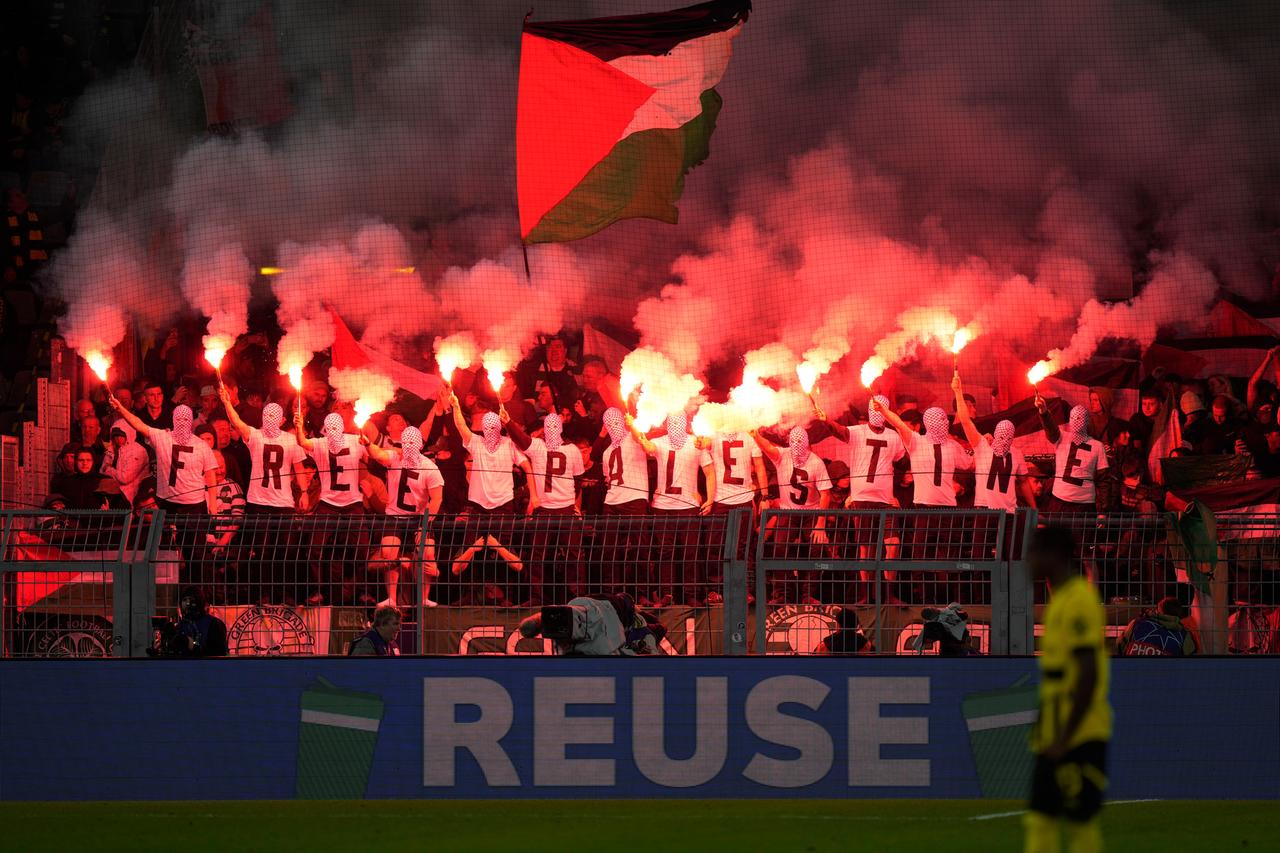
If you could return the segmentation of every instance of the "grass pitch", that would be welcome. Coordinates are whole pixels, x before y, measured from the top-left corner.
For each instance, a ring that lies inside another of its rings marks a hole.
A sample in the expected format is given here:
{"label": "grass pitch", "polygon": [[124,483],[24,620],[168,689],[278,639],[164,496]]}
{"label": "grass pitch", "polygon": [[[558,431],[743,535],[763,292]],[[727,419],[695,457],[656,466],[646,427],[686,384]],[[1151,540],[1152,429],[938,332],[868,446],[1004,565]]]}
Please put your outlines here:
{"label": "grass pitch", "polygon": [[[0,803],[0,850],[183,851],[350,851],[355,850],[556,851],[616,848],[671,851],[756,850],[783,851],[935,851],[988,853],[1021,850],[1021,803],[1012,801],[942,800],[636,800],[427,801],[255,801],[75,803]],[[1188,851],[1275,850],[1280,843],[1280,808],[1273,802],[1150,801],[1109,804],[1103,816],[1107,848],[1128,853]]]}

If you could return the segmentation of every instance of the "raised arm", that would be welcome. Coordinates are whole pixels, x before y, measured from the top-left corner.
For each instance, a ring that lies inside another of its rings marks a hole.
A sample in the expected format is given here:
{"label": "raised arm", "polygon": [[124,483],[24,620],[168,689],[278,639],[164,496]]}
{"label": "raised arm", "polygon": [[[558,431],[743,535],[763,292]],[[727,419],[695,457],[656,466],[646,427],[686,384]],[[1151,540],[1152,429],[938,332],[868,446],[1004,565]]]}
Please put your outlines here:
{"label": "raised arm", "polygon": [[[781,453],[778,447],[760,435],[759,430],[752,430],[750,434],[761,450],[762,454],[775,464],[781,459]],[[762,478],[762,482],[767,482],[767,479]]]}
{"label": "raised arm", "polygon": [[390,453],[383,448],[375,444],[362,432],[359,438],[360,442],[365,448],[370,457],[385,467],[390,467],[392,463],[392,459]]}
{"label": "raised arm", "polygon": [[1046,436],[1050,443],[1055,445],[1060,441],[1061,433],[1059,426],[1054,421],[1043,398],[1037,393],[1035,399],[1035,405],[1039,413],[1040,417]]}
{"label": "raised arm", "polygon": [[473,432],[469,429],[456,394],[450,392],[450,399],[455,427],[458,431],[462,440],[464,446],[469,445],[473,436]]}
{"label": "raised arm", "polygon": [[957,417],[968,440],[971,448],[977,448],[984,439],[970,418],[967,404],[963,396],[963,389],[960,376],[957,370],[953,376],[952,387],[954,394]]}
{"label": "raised arm", "polygon": [[504,405],[500,404],[499,413],[500,420],[507,430],[514,444],[522,451],[526,451],[531,444],[531,438],[525,430],[523,426],[513,420],[507,412]]}
{"label": "raised arm", "polygon": [[305,434],[305,428],[303,416],[300,409],[295,409],[295,417],[296,439],[300,447],[309,454],[312,450],[315,443],[315,439],[308,438]]}
{"label": "raised arm", "polygon": [[1257,388],[1268,367],[1276,358],[1277,354],[1280,354],[1280,347],[1273,347],[1268,351],[1260,364],[1249,379],[1247,387],[1247,405],[1250,411],[1254,410],[1258,393]]}
{"label": "raised arm", "polygon": [[652,455],[655,451],[656,447],[652,441],[638,429],[632,416],[628,413],[625,418],[625,422],[632,435],[642,447],[647,454]]}
{"label": "raised arm", "polygon": [[911,445],[912,437],[917,433],[908,425],[893,411],[883,406],[873,397],[869,403],[869,410],[880,412],[898,433],[903,443],[908,449]]}
{"label": "raised arm", "polygon": [[138,417],[121,404],[119,400],[113,394],[109,393],[109,401],[112,406],[130,426],[134,429],[138,436],[143,437],[149,436],[152,428],[147,425]]}
{"label": "raised arm", "polygon": [[219,397],[227,414],[229,420],[245,441],[249,440],[252,430],[240,417],[231,401],[229,392],[223,384],[219,382],[218,389]]}
{"label": "raised arm", "polygon": [[843,442],[848,442],[850,433],[848,427],[842,424],[829,420],[823,410],[815,404],[814,411],[816,419],[826,425],[833,435]]}

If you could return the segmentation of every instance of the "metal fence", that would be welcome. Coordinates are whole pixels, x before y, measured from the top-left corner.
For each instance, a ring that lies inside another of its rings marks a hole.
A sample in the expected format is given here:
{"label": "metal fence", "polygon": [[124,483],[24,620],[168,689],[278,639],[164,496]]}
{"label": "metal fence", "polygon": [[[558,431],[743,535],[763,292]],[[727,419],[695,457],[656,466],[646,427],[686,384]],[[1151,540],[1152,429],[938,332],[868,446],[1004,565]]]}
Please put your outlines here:
{"label": "metal fence", "polygon": [[0,646],[5,657],[94,657],[143,655],[150,641],[150,626],[155,603],[155,571],[160,562],[159,538],[161,513],[155,511],[131,512],[67,511],[52,514],[22,510],[0,512],[0,585],[3,589],[3,604],[0,608]]}
{"label": "metal fence", "polygon": [[[762,516],[755,563],[755,653],[912,653],[927,608],[942,609],[955,602],[967,613],[973,649],[997,654],[1028,653],[1025,641],[1010,635],[1011,609],[1026,600],[1026,570],[1015,556],[1032,518],[985,510],[887,510],[765,511]],[[932,643],[919,651],[933,652]]]}
{"label": "metal fence", "polygon": [[352,639],[365,631],[378,603],[395,603],[405,615],[399,644],[406,654],[545,654],[549,643],[519,636],[518,623],[542,604],[564,603],[577,595],[626,592],[661,624],[666,654],[934,653],[933,642],[915,648],[928,609],[957,604],[968,614],[967,646],[981,654],[1032,654],[1046,593],[1031,581],[1022,555],[1036,524],[1063,523],[1076,533],[1081,568],[1099,585],[1113,638],[1164,597],[1176,596],[1189,606],[1203,652],[1280,653],[1280,516],[1219,516],[1210,553],[1192,553],[1169,515],[1054,516],[974,510],[765,511],[756,518],[748,509],[726,514],[578,515],[574,514],[419,516],[253,514],[228,518],[148,512],[11,512],[0,514],[0,577],[3,581],[0,633],[4,656],[144,655],[165,621],[175,615],[182,586],[201,588],[212,613],[225,622],[232,655],[343,654]]}

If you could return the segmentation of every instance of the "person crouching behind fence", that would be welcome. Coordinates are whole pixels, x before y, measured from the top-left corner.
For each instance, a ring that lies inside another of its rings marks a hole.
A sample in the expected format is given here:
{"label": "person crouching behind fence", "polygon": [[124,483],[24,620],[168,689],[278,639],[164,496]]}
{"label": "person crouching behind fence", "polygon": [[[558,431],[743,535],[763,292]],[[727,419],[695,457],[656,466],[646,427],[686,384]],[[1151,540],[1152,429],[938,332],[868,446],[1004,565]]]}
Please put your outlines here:
{"label": "person crouching behind fence", "polygon": [[399,652],[397,638],[401,625],[401,613],[397,607],[387,604],[381,604],[375,611],[370,629],[352,641],[348,651],[348,656],[397,656]]}
{"label": "person crouching behind fence", "polygon": [[[402,541],[397,535],[384,535],[381,539],[380,547],[372,552],[368,561],[368,572],[369,576],[382,575],[385,580],[387,596],[378,606],[398,607],[399,597],[397,592],[398,582],[403,574],[412,580],[414,573],[414,562],[401,554]],[[427,543],[423,549],[422,572],[421,582],[422,588],[422,603],[424,607],[434,607],[438,604],[429,597],[431,582],[440,574],[435,561],[434,544]]]}
{"label": "person crouching behind fence", "polygon": [[575,597],[565,605],[544,607],[521,622],[518,630],[525,639],[541,636],[554,641],[558,654],[581,656],[633,656],[659,653],[659,644],[666,634],[665,626],[637,610],[627,594],[607,595]]}
{"label": "person crouching behind fence", "polygon": [[1120,639],[1118,647],[1120,656],[1189,656],[1197,653],[1199,646],[1195,634],[1181,622],[1186,613],[1183,606],[1175,597],[1166,597],[1159,602],[1155,610],[1146,612],[1130,622]]}

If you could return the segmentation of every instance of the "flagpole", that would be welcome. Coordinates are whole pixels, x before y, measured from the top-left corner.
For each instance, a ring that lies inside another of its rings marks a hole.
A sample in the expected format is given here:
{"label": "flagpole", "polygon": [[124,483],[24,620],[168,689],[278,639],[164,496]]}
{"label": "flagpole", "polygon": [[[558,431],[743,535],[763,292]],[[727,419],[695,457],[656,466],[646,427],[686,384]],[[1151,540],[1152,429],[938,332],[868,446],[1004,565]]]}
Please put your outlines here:
{"label": "flagpole", "polygon": [[522,238],[521,243],[525,271],[527,280],[531,281],[531,276],[530,272],[529,259],[527,249],[527,245]]}

